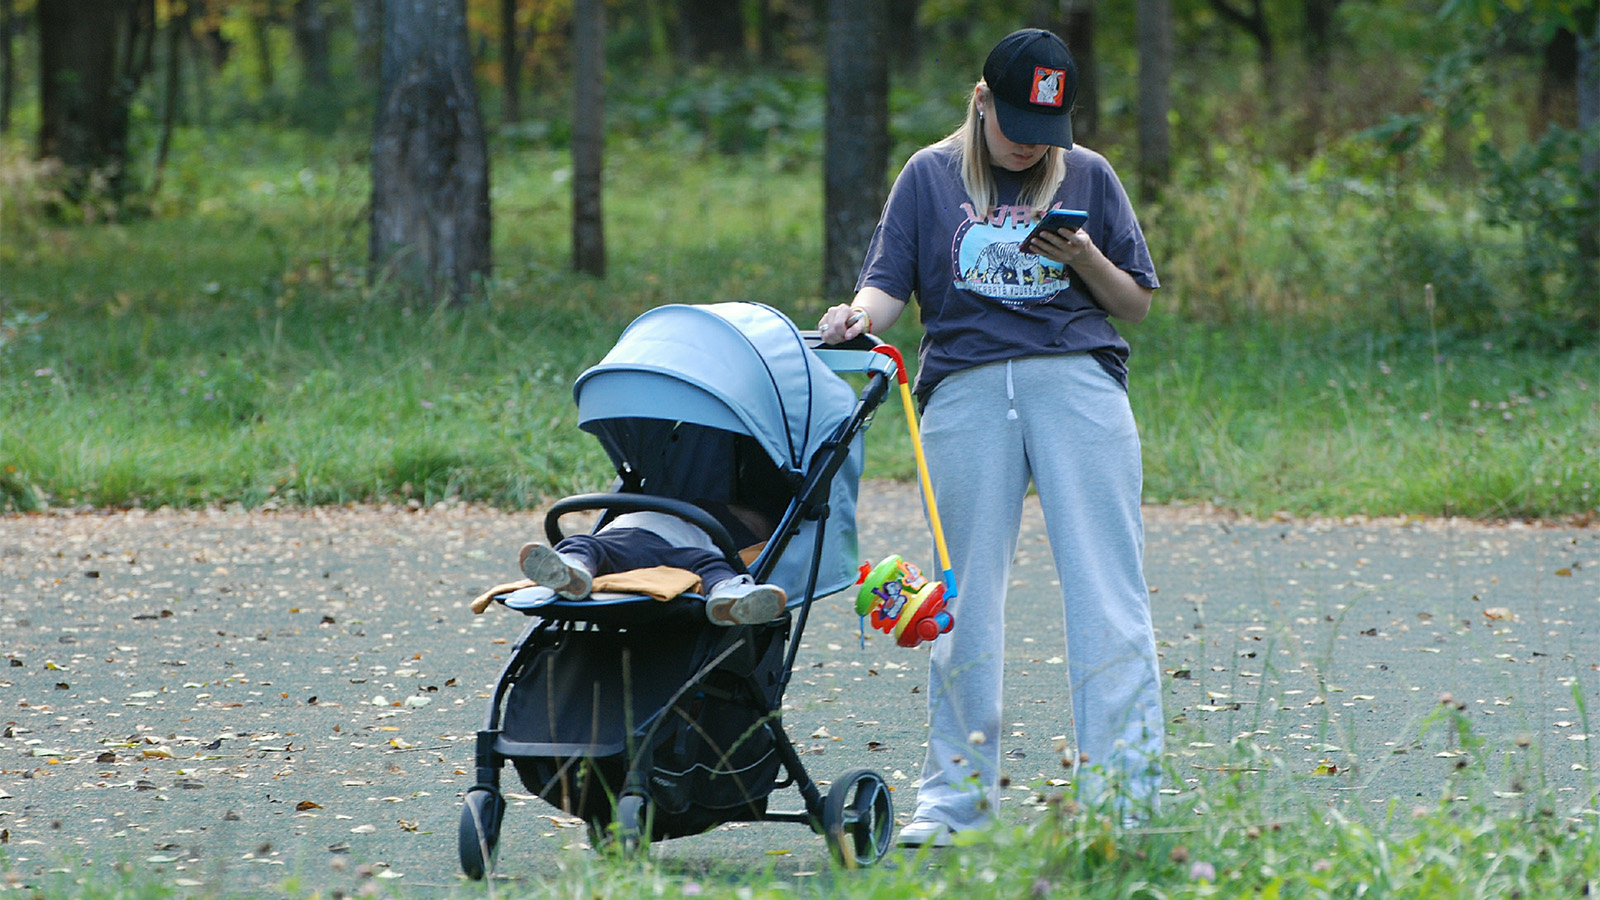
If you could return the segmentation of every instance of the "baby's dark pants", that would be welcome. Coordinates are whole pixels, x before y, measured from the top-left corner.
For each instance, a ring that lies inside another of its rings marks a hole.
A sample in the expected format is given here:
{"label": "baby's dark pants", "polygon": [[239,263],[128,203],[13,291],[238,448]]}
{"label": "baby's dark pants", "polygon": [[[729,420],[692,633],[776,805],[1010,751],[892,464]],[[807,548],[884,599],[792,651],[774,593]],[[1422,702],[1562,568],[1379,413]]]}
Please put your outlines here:
{"label": "baby's dark pants", "polygon": [[735,576],[736,572],[720,552],[694,547],[675,546],[654,532],[639,528],[620,527],[605,529],[596,534],[573,535],[564,539],[554,548],[559,552],[573,556],[583,561],[592,574],[601,575],[657,566],[668,566],[692,571],[702,579],[702,591],[708,595],[718,584]]}

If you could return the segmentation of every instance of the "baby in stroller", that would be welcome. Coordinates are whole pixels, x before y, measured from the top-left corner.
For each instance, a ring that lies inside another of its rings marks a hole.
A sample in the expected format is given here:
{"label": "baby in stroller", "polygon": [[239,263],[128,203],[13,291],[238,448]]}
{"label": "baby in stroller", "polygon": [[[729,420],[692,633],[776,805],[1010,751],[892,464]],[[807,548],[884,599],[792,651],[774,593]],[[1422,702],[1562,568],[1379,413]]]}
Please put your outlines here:
{"label": "baby in stroller", "polygon": [[[589,595],[595,576],[663,566],[688,571],[699,578],[704,595],[706,616],[714,624],[728,626],[761,624],[781,617],[787,602],[786,591],[774,584],[757,584],[750,575],[737,573],[704,530],[676,516],[650,511],[624,513],[593,534],[571,535],[554,546],[531,541],[520,548],[519,563],[525,577],[572,601]],[[775,523],[756,509],[746,505],[704,500],[694,502],[726,528],[738,547],[758,546],[769,536]]]}
{"label": "baby in stroller", "polygon": [[[620,514],[593,533],[569,535],[553,546],[535,541],[522,546],[518,562],[527,579],[553,590],[561,599],[576,600],[589,596],[597,576],[654,569],[669,582],[660,593],[668,597],[687,590],[704,595],[706,616],[714,624],[727,626],[764,624],[782,616],[789,597],[780,585],[759,583],[735,567],[704,529],[671,513],[637,510]],[[691,502],[724,528],[747,566],[754,560],[782,517],[793,494],[766,452],[750,436],[728,434],[705,445],[720,450],[700,459],[705,476],[718,467],[727,474],[727,481],[712,477],[696,485]],[[661,573],[658,567],[668,567],[676,572]]]}

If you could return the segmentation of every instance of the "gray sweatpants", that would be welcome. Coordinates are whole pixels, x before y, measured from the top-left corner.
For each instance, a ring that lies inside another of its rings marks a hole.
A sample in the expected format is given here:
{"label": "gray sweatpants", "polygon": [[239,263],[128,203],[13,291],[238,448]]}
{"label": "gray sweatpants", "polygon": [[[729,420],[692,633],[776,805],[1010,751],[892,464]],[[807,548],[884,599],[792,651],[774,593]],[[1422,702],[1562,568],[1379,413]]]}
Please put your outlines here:
{"label": "gray sweatpants", "polygon": [[1125,391],[1088,355],[1027,358],[980,366],[946,378],[935,391],[921,420],[925,452],[957,582],[953,630],[931,643],[929,685],[930,739],[915,813],[959,830],[983,825],[998,809],[1005,601],[1029,479],[1037,488],[1060,583],[1065,615],[1068,668],[1078,751],[1085,757],[1074,778],[1080,803],[1107,804],[1124,815],[1154,810],[1159,785],[1163,732],[1158,666],[1142,564],[1141,466],[1138,434]]}

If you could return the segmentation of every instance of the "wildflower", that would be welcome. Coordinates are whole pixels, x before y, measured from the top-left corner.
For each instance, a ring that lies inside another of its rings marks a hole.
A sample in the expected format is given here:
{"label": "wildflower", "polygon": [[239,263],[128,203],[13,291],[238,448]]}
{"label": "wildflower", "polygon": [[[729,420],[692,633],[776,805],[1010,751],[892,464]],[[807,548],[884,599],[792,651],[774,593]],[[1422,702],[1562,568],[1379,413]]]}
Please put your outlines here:
{"label": "wildflower", "polygon": [[686,897],[691,896],[701,896],[704,892],[704,887],[699,883],[694,881],[690,881],[683,884],[682,893]]}
{"label": "wildflower", "polygon": [[1215,881],[1216,877],[1216,871],[1214,865],[1209,862],[1203,861],[1195,861],[1190,868],[1190,876],[1191,880],[1207,882]]}
{"label": "wildflower", "polygon": [[1332,868],[1332,862],[1327,859],[1319,859],[1313,863],[1312,868],[1313,872],[1326,872]]}

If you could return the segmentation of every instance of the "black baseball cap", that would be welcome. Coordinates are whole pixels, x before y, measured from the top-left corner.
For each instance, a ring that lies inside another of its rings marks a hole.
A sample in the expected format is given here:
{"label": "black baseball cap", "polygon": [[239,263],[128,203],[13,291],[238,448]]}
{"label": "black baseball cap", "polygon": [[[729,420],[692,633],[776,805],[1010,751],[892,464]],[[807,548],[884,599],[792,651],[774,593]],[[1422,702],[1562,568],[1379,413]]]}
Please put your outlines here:
{"label": "black baseball cap", "polygon": [[1048,144],[1070,149],[1073,145],[1070,111],[1076,95],[1078,72],[1066,44],[1053,33],[1040,29],[1024,29],[1006,36],[991,51],[984,66],[983,76],[990,89],[1002,133],[1011,141],[1023,144]]}

